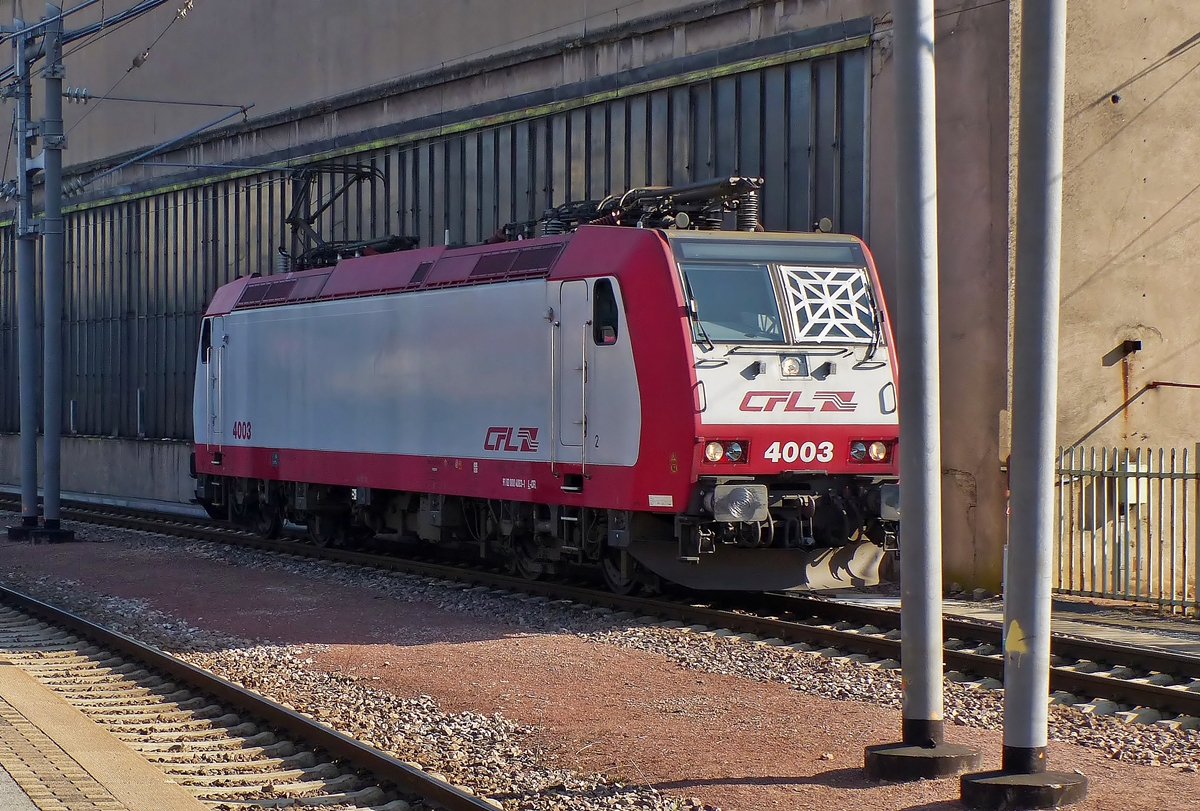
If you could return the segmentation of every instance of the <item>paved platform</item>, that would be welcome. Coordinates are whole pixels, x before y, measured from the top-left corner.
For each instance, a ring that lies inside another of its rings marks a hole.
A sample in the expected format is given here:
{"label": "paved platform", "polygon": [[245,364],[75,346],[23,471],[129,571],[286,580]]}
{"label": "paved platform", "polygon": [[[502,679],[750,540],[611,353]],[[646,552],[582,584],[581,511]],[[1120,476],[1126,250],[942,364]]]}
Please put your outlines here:
{"label": "paved platform", "polygon": [[[1084,598],[1066,598],[1057,596],[1053,599],[1051,623],[1053,632],[1074,636],[1141,647],[1147,647],[1193,656],[1200,656],[1200,620],[1162,614],[1152,609],[1115,603],[1111,601],[1091,601]],[[1003,602],[997,598],[980,601],[945,599],[943,603],[943,615],[964,618],[1000,625],[1003,620]],[[899,597],[856,594],[833,597],[835,601],[868,606],[899,608]]]}
{"label": "paved platform", "polygon": [[[194,504],[138,498],[129,498],[114,496],[64,491],[60,494],[63,501],[71,501],[100,506],[109,506],[150,511],[193,518],[207,519],[207,514],[202,507]],[[16,496],[20,495],[20,487],[0,484],[0,493]],[[44,492],[39,488],[39,497]]]}
{"label": "paved platform", "polygon": [[0,808],[9,811],[207,811],[207,807],[139,755],[29,675],[0,657],[0,784]]}

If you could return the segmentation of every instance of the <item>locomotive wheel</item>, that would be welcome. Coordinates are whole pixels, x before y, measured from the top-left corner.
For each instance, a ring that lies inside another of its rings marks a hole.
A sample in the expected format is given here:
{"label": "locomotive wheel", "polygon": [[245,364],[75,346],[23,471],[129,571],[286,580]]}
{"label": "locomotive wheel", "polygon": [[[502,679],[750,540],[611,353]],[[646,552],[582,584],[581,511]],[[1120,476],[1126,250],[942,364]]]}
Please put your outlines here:
{"label": "locomotive wheel", "polygon": [[260,504],[254,511],[252,517],[252,530],[259,536],[269,540],[273,540],[279,538],[282,532],[283,524],[282,516],[277,506],[266,504]]}
{"label": "locomotive wheel", "polygon": [[341,538],[340,523],[338,518],[326,515],[312,515],[305,521],[309,540],[319,547],[328,548],[338,546]]}
{"label": "locomotive wheel", "polygon": [[249,508],[245,503],[241,504],[235,502],[230,505],[230,520],[234,523],[243,527],[249,525],[251,518],[251,512]]}
{"label": "locomotive wheel", "polygon": [[626,566],[627,576],[621,574],[621,554],[619,550],[607,549],[601,561],[601,568],[607,587],[617,595],[626,596],[640,589],[642,594],[652,596],[661,593],[662,582],[659,576],[646,568],[630,555]]}
{"label": "locomotive wheel", "polygon": [[621,569],[621,551],[611,549],[606,551],[602,558],[601,565],[604,580],[609,590],[621,596],[627,596],[635,590],[639,582],[636,562],[629,556],[626,568],[627,574],[623,575]]}
{"label": "locomotive wheel", "polygon": [[539,580],[544,573],[544,565],[537,559],[536,548],[533,539],[515,539],[512,556],[509,562],[509,568],[511,572],[531,581]]}

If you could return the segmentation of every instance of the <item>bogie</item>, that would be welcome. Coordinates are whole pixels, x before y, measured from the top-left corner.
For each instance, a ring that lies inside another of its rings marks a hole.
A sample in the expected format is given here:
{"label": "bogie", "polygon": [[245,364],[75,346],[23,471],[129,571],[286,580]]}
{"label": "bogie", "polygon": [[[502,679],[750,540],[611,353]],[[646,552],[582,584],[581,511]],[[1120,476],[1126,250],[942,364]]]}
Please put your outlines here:
{"label": "bogie", "polygon": [[[614,591],[625,595],[639,588],[653,594],[660,586],[659,578],[622,549],[610,545],[609,511],[522,502],[473,499],[440,495],[376,491],[368,508],[340,497],[335,489],[296,484],[274,489],[275,482],[240,482],[228,477],[201,477],[197,501],[215,518],[240,524],[267,538],[280,538],[286,521],[305,527],[305,541],[323,547],[337,547],[391,533],[401,539],[498,563],[514,574],[533,580],[560,575],[568,571],[591,571]],[[241,490],[243,500],[229,509],[220,502],[224,494]],[[619,520],[636,527],[640,523],[621,512]],[[641,526],[657,526],[662,522],[649,516]],[[287,497],[268,495],[289,492]]]}

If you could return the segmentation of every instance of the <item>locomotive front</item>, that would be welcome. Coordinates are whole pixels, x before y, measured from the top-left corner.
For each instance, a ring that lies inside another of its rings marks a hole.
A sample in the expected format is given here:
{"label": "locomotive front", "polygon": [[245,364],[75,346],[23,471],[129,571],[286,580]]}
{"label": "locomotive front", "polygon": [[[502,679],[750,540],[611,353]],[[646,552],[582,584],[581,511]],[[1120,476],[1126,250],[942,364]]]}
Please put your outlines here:
{"label": "locomotive front", "polygon": [[897,403],[893,343],[873,262],[864,244],[854,237],[828,234],[790,234],[674,230],[666,232],[678,271],[691,329],[696,419],[695,489],[687,512],[675,517],[675,546],[669,552],[664,544],[635,544],[630,553],[659,575],[698,588],[833,588],[876,584],[892,577],[899,515]]}

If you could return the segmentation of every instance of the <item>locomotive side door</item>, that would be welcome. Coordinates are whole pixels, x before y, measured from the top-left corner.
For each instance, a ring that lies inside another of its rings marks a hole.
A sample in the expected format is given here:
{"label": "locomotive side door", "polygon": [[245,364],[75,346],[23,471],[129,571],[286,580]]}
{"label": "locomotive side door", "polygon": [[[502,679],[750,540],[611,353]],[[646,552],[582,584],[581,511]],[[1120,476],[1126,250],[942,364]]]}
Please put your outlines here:
{"label": "locomotive side door", "polygon": [[588,281],[567,281],[560,284],[558,315],[556,322],[557,348],[555,360],[557,445],[560,451],[556,456],[564,463],[584,462],[586,427],[588,350],[591,343],[588,339],[591,321],[591,308]]}
{"label": "locomotive side door", "polygon": [[224,438],[224,399],[223,370],[227,337],[224,330],[223,316],[214,316],[208,323],[207,334],[203,341],[204,345],[207,389],[206,400],[208,445],[215,445],[218,450],[223,450]]}

